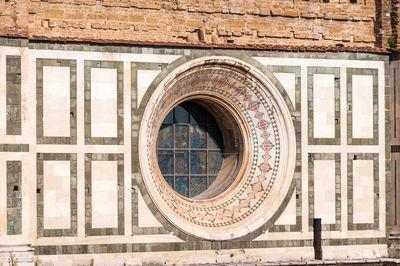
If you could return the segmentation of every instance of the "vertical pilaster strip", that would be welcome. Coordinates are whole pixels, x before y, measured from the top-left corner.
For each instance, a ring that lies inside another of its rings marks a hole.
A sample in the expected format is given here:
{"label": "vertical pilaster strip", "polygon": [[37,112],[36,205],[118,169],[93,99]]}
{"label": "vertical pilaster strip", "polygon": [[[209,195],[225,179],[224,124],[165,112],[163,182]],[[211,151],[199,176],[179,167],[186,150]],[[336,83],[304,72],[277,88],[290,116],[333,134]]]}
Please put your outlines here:
{"label": "vertical pilaster strip", "polygon": [[6,121],[6,135],[21,135],[21,56],[6,56],[6,110],[7,114]]}
{"label": "vertical pilaster strip", "polygon": [[22,222],[21,224],[22,216],[21,188],[21,172],[22,168],[21,165],[21,161],[6,161],[7,167],[7,235],[15,235],[22,234]]}

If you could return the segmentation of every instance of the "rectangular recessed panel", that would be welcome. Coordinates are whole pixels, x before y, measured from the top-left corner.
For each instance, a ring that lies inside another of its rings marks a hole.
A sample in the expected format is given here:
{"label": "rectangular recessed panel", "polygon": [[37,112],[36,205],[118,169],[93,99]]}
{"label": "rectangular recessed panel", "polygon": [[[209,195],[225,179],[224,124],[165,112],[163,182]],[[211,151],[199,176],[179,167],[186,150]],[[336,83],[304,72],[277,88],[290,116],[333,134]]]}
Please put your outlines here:
{"label": "rectangular recessed panel", "polygon": [[68,229],[71,227],[70,218],[70,161],[60,161],[44,161],[43,169],[44,175],[43,185],[44,191],[43,201],[44,229]]}
{"label": "rectangular recessed panel", "polygon": [[353,130],[352,135],[353,138],[373,138],[373,75],[352,75],[352,126]]}
{"label": "rectangular recessed panel", "polygon": [[117,69],[93,68],[91,70],[91,137],[117,137],[117,118],[118,114],[117,107]]}
{"label": "rectangular recessed panel", "polygon": [[353,223],[374,223],[374,179],[373,164],[373,160],[353,160]]}
{"label": "rectangular recessed panel", "polygon": [[295,104],[295,85],[296,87],[295,80],[295,73],[274,73],[274,74],[278,80],[282,85],[286,91],[289,97],[293,104],[294,106]]}
{"label": "rectangular recessed panel", "polygon": [[314,138],[335,138],[335,99],[334,74],[314,74],[313,77],[313,101],[314,115],[313,119],[314,133]]}
{"label": "rectangular recessed panel", "polygon": [[70,137],[70,67],[64,67],[44,66],[43,69],[43,132],[44,136],[59,136]]}
{"label": "rectangular recessed panel", "polygon": [[335,215],[336,211],[335,206],[336,206],[335,201],[336,196],[335,189],[335,160],[315,160],[314,163],[314,212],[315,210],[314,218],[321,218],[322,224],[336,224]]}
{"label": "rectangular recessed panel", "polygon": [[92,228],[114,228],[118,227],[118,179],[117,161],[92,161]]}

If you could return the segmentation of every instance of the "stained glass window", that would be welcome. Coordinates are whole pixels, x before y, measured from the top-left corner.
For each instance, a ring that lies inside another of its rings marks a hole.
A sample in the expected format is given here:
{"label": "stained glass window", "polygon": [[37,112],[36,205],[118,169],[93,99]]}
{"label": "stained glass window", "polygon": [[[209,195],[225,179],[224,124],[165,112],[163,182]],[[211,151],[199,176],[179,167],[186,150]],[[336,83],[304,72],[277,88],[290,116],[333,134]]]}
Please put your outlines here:
{"label": "stained glass window", "polygon": [[217,123],[211,113],[200,105],[188,100],[174,108],[165,118],[160,128],[157,141],[157,152],[159,167],[167,183],[178,193],[186,197],[194,197],[200,194],[208,188],[215,180],[221,168],[223,159],[223,140],[222,135]]}

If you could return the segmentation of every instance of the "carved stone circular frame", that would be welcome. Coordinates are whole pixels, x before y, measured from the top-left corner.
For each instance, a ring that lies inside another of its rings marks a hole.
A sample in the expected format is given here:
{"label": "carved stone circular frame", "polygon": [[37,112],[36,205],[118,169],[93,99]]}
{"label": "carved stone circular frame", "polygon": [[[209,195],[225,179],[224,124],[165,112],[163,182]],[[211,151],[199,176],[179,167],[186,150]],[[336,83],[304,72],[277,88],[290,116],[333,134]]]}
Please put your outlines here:
{"label": "carved stone circular frame", "polygon": [[[157,85],[146,106],[139,131],[139,150],[140,166],[144,183],[149,195],[159,210],[168,221],[187,234],[207,240],[227,240],[241,237],[256,230],[268,221],[277,211],[285,198],[293,177],[296,155],[296,143],[294,129],[289,110],[281,94],[272,82],[266,78],[261,71],[248,63],[235,58],[224,56],[212,56],[198,58],[183,64],[172,71]],[[231,185],[219,194],[211,198],[195,200],[183,197],[173,190],[164,179],[158,166],[156,151],[156,141],[160,126],[167,113],[183,101],[201,99],[221,105],[235,120],[240,129],[243,143],[241,154],[242,159]]]}

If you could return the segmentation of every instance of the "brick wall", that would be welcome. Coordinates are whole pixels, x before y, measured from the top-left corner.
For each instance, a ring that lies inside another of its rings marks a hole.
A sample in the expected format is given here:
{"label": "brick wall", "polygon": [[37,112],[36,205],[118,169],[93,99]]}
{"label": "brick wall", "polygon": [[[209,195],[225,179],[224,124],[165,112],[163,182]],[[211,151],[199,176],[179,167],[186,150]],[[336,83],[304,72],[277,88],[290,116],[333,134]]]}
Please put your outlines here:
{"label": "brick wall", "polygon": [[[355,0],[329,0],[200,0],[196,1],[192,0],[83,0],[0,0],[0,35],[9,35],[13,28],[16,33],[27,29],[31,38],[43,37],[48,38],[97,39],[121,41],[177,42],[194,44],[201,43],[223,44],[230,43],[239,45],[250,44],[313,45],[322,46],[335,45],[367,47],[381,46],[383,38],[380,30],[387,21],[376,19],[376,14],[382,15],[387,10],[382,10],[380,2],[385,0]],[[29,10],[25,7],[29,4]],[[390,27],[390,16],[388,22]]]}
{"label": "brick wall", "polygon": [[29,20],[28,16],[29,2],[28,0],[12,1],[4,0],[0,0],[0,35],[13,36],[26,36],[28,33],[28,26]]}

